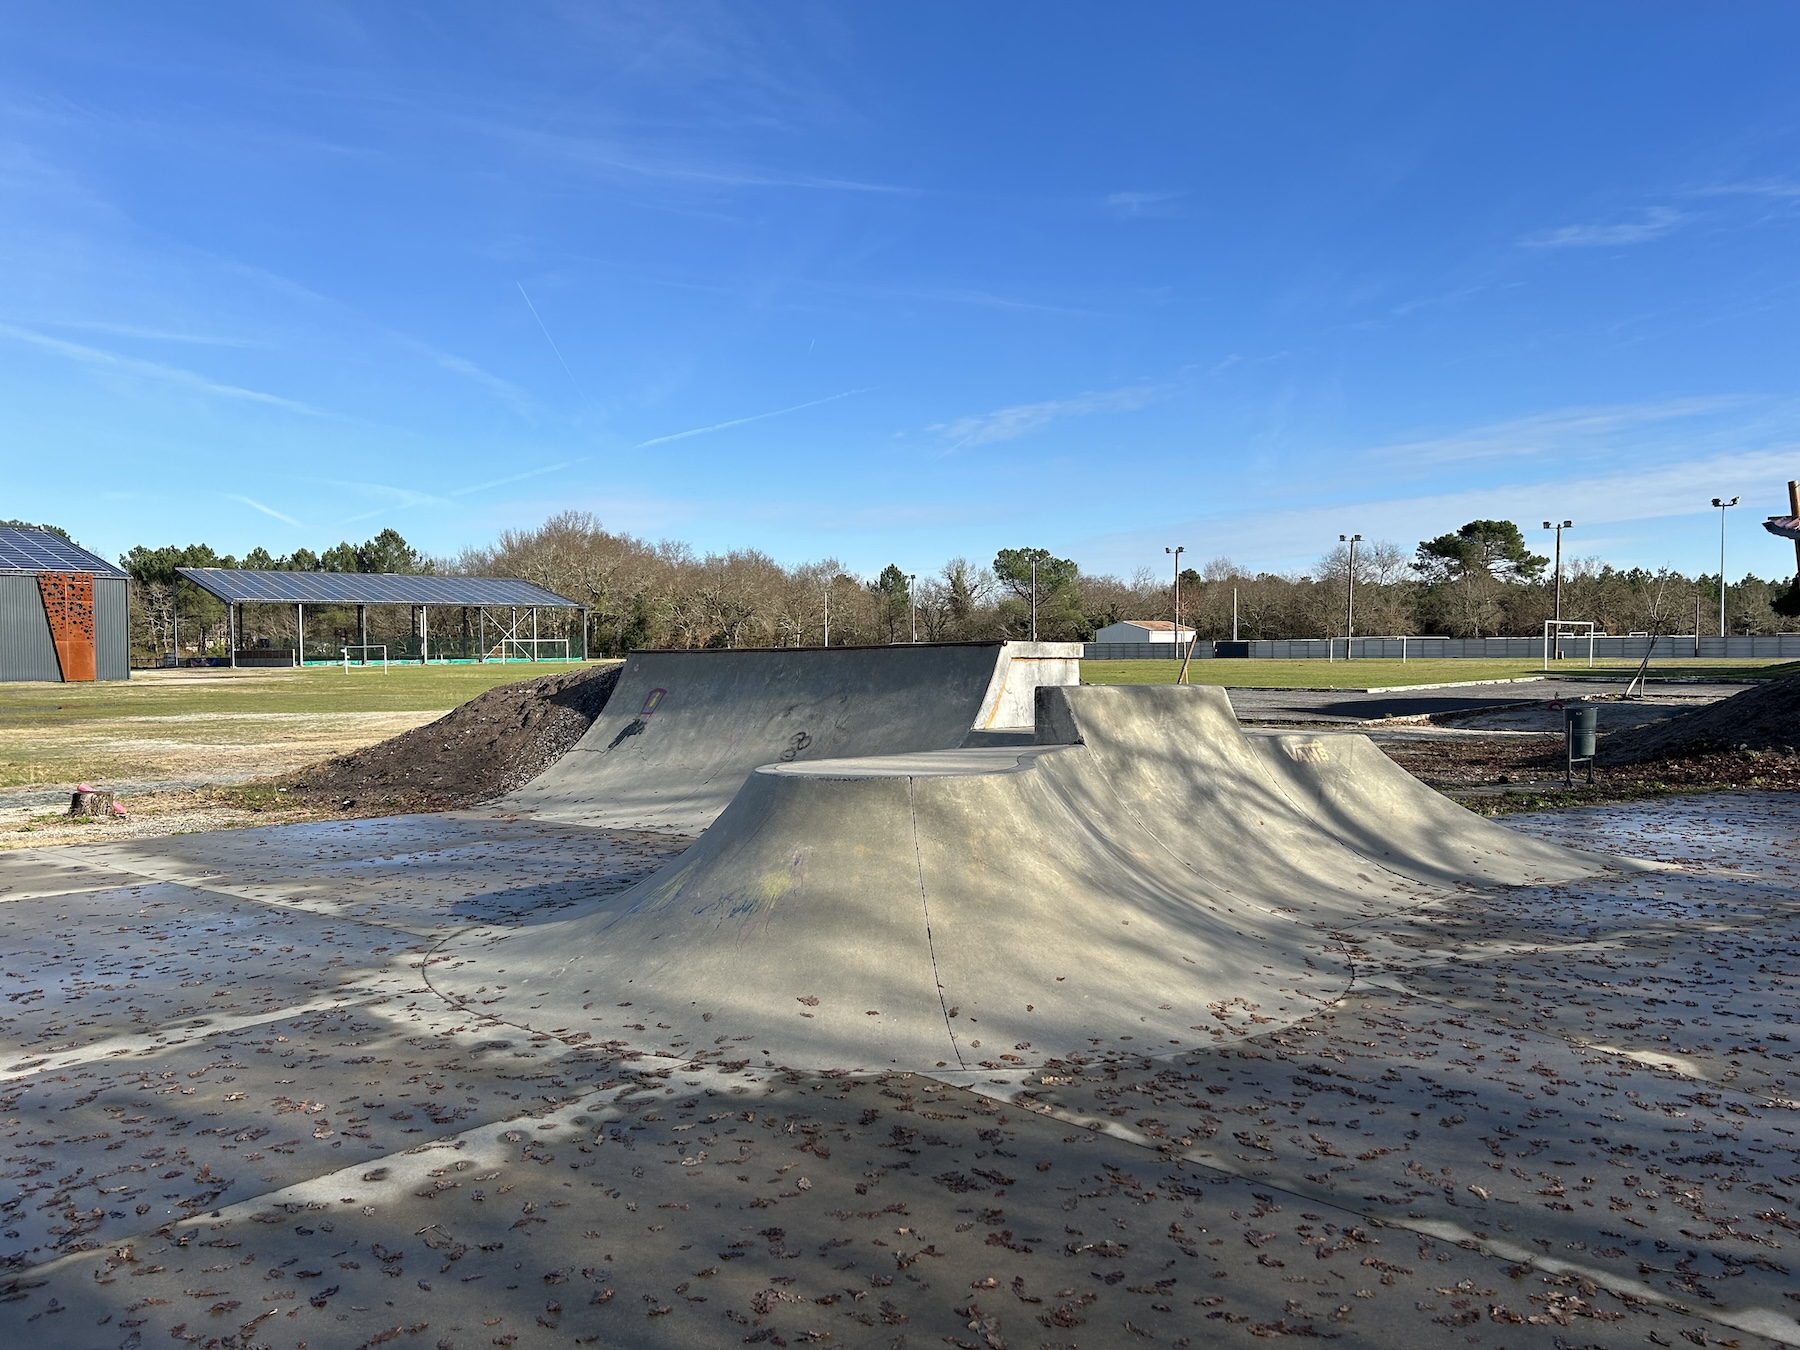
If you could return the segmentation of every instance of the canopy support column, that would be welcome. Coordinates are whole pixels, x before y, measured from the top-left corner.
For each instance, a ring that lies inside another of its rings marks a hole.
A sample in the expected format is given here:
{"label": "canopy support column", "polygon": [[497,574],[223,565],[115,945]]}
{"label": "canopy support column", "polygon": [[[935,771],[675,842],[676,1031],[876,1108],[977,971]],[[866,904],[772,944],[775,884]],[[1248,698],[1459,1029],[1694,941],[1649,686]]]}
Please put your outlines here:
{"label": "canopy support column", "polygon": [[296,666],[303,669],[305,663],[304,648],[305,635],[304,624],[304,602],[296,602]]}
{"label": "canopy support column", "polygon": [[531,606],[530,613],[532,637],[531,659],[534,663],[539,660],[538,639],[537,607]]}
{"label": "canopy support column", "polygon": [[232,668],[236,668],[238,663],[237,658],[238,636],[239,628],[238,617],[239,605],[234,601],[228,607],[228,631],[227,635],[230,652],[229,663]]}
{"label": "canopy support column", "polygon": [[478,663],[485,663],[487,654],[485,632],[485,607],[479,607],[478,612],[479,642],[478,653]]}

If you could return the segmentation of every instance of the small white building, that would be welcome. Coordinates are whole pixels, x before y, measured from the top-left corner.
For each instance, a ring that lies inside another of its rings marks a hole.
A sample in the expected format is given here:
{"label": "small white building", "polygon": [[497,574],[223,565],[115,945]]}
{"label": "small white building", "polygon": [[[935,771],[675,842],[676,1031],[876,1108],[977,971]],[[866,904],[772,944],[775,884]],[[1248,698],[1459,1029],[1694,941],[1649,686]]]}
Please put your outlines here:
{"label": "small white building", "polygon": [[1097,643],[1190,643],[1195,637],[1195,630],[1185,626],[1178,630],[1170,620],[1133,620],[1114,623],[1097,631],[1093,640]]}

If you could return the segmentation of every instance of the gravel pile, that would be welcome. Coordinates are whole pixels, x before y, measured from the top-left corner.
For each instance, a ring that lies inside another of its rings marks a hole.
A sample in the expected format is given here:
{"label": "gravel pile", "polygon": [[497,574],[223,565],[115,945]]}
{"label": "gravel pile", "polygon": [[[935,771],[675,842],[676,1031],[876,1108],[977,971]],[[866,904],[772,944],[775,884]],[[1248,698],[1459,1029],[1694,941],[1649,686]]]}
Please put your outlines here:
{"label": "gravel pile", "polygon": [[1597,762],[1603,767],[1695,758],[1733,750],[1791,755],[1800,745],[1800,678],[1783,678],[1756,685],[1727,699],[1658,722],[1614,732],[1600,740]]}
{"label": "gravel pile", "polygon": [[565,672],[494,688],[429,724],[368,747],[321,762],[280,781],[287,793],[344,808],[375,805],[413,809],[441,809],[468,805],[508,793],[538,775],[580,740],[607,702],[618,681],[622,664]]}

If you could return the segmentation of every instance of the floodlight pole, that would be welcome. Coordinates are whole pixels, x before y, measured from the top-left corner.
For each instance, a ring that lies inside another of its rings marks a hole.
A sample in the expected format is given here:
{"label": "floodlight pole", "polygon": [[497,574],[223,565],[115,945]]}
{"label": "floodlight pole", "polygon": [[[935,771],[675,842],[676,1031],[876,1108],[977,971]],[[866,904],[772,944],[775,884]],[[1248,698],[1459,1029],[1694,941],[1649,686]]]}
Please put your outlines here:
{"label": "floodlight pole", "polygon": [[1340,533],[1340,541],[1348,543],[1347,592],[1346,661],[1352,659],[1351,647],[1354,633],[1354,590],[1356,559],[1356,546],[1363,538],[1359,533],[1346,536]]}
{"label": "floodlight pole", "polygon": [[[1172,639],[1178,648],[1180,643],[1180,557],[1186,551],[1185,546],[1166,547],[1164,553],[1173,556],[1173,628]],[[1177,683],[1181,683],[1185,668],[1185,660],[1182,669],[1177,674]]]}
{"label": "floodlight pole", "polygon": [[1725,555],[1726,539],[1726,510],[1739,504],[1740,498],[1735,496],[1728,501],[1715,497],[1711,501],[1712,506],[1720,510],[1720,568],[1719,591],[1719,625],[1721,639],[1727,637]]}
{"label": "floodlight pole", "polygon": [[1037,564],[1035,558],[1030,562],[1031,574],[1031,592],[1030,635],[1031,641],[1035,643],[1038,639],[1037,612],[1038,594],[1037,571]]}
{"label": "floodlight pole", "polygon": [[822,586],[824,607],[823,630],[823,639],[822,646],[829,648],[829,603],[831,584],[828,579]]}
{"label": "floodlight pole", "polygon": [[1572,520],[1565,520],[1559,523],[1548,521],[1543,522],[1543,528],[1555,531],[1554,596],[1554,620],[1560,624],[1562,617],[1562,596],[1561,545],[1562,533],[1565,529],[1572,528]]}
{"label": "floodlight pole", "polygon": [[908,574],[907,579],[908,586],[909,606],[910,640],[913,644],[917,644],[917,612],[915,588],[916,582],[916,574]]}

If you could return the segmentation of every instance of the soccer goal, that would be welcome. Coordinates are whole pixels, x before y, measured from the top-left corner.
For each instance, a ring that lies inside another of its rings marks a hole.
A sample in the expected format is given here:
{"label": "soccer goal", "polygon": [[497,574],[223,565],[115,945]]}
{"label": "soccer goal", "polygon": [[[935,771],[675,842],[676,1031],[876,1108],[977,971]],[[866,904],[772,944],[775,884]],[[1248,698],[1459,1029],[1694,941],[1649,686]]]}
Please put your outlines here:
{"label": "soccer goal", "polygon": [[1555,657],[1561,658],[1565,637],[1572,637],[1578,642],[1584,635],[1587,641],[1587,663],[1590,668],[1594,665],[1596,624],[1589,621],[1566,621],[1550,620],[1544,622],[1543,651],[1543,669],[1548,673],[1553,655],[1553,643]]}
{"label": "soccer goal", "polygon": [[[344,672],[348,674],[353,664],[359,668],[370,666],[376,663],[376,659],[371,657],[371,653],[379,653],[379,663],[385,675],[388,669],[387,645],[383,644],[346,645],[340,648]],[[357,654],[353,661],[352,652]]]}

